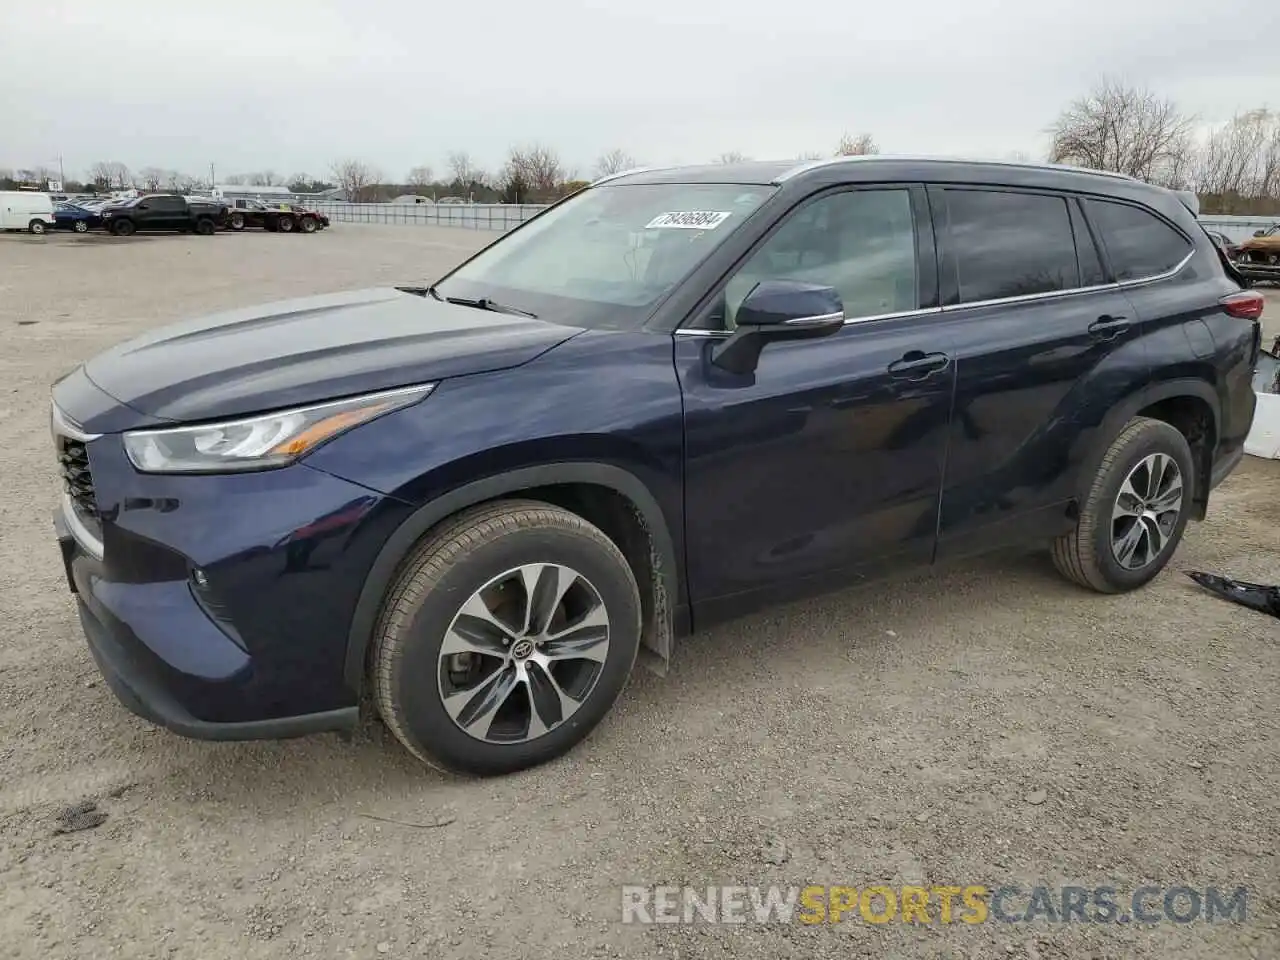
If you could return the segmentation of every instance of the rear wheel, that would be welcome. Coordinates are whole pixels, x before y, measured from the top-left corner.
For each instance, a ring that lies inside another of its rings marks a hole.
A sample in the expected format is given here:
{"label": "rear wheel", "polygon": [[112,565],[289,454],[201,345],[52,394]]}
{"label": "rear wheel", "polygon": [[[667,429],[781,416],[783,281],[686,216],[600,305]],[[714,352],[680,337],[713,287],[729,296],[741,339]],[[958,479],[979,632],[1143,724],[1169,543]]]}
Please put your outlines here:
{"label": "rear wheel", "polygon": [[280,232],[292,232],[294,228],[294,222],[292,216],[282,216],[278,222],[278,228]]}
{"label": "rear wheel", "polygon": [[413,552],[387,594],[373,639],[372,686],[378,711],[395,736],[420,759],[435,767],[484,775],[508,773],[541,763],[563,754],[588,735],[611,708],[631,673],[641,638],[641,609],[636,580],[623,554],[600,530],[572,512],[535,501],[504,501],[469,510],[447,522]]}
{"label": "rear wheel", "polygon": [[134,223],[127,219],[122,219],[113,222],[112,230],[115,235],[125,237],[134,234],[136,228]]}
{"label": "rear wheel", "polygon": [[1084,503],[1075,529],[1054,542],[1051,554],[1060,573],[1079,584],[1106,594],[1128,591],[1145,585],[1161,571],[1174,553],[1185,529],[1195,491],[1195,463],[1185,437],[1170,424],[1140,416],[1130,421],[1106,451]]}
{"label": "rear wheel", "polygon": [[28,228],[30,233],[36,235],[42,235],[46,233],[46,223],[42,220],[33,219],[29,224]]}
{"label": "rear wheel", "polygon": [[244,229],[246,224],[243,214],[237,213],[233,213],[229,219],[228,224],[231,230],[240,231]]}

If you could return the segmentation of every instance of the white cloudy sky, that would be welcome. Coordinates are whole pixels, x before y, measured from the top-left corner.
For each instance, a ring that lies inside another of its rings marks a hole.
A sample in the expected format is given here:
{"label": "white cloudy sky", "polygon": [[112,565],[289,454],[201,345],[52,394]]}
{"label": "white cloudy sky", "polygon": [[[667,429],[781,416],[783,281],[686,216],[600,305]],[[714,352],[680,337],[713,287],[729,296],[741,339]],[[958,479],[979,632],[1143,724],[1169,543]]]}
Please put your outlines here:
{"label": "white cloudy sky", "polygon": [[995,155],[1044,149],[1043,131],[1061,106],[1106,71],[1169,95],[1207,124],[1226,120],[1237,109],[1280,104],[1280,64],[1275,31],[1248,27],[1263,17],[1280,27],[1280,15],[1256,0],[900,0],[872,3],[849,0],[480,0],[446,3],[370,0],[7,0],[0,27],[0,167],[54,166],[61,153],[70,177],[103,158],[203,174],[214,161],[219,174],[264,169],[323,175],[337,158],[361,158],[394,179],[423,162],[441,171],[448,151],[466,149],[483,167],[497,167],[509,144],[543,140],[585,174],[601,152],[618,145],[647,163],[703,162],[731,149],[758,158],[787,158],[807,150],[830,152],[843,130],[871,131],[886,152]]}

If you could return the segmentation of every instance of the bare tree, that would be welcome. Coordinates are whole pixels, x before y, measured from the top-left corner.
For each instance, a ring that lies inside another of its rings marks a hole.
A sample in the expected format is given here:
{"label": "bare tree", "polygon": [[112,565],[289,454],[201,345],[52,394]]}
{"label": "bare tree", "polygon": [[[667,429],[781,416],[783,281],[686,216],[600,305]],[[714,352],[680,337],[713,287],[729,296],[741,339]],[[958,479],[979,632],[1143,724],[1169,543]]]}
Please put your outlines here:
{"label": "bare tree", "polygon": [[376,192],[375,185],[378,179],[377,172],[364,162],[352,158],[334,163],[331,170],[338,186],[345,194],[349,202],[368,202],[373,199]]}
{"label": "bare tree", "polygon": [[534,144],[526,146],[510,148],[507,160],[500,175],[500,187],[510,202],[518,202],[530,199],[548,200],[556,195],[569,177],[557,153],[550,147],[540,144]]}
{"label": "bare tree", "polygon": [[1130,86],[1111,78],[1102,78],[1089,93],[1068,105],[1049,129],[1053,137],[1049,161],[1121,173],[1143,180],[1169,186],[1182,186],[1193,149],[1193,118],[1182,113],[1173,101],[1159,97],[1147,89]]}
{"label": "bare tree", "polygon": [[128,167],[120,161],[99,161],[92,164],[89,168],[89,177],[99,189],[126,189],[133,186],[133,177]]}
{"label": "bare tree", "polygon": [[260,172],[250,173],[247,177],[249,185],[260,186],[282,186],[285,182],[273,171],[268,169]]}
{"label": "bare tree", "polygon": [[728,151],[719,155],[715,162],[722,164],[731,164],[745,162],[748,158],[742,153],[738,151]]}
{"label": "bare tree", "polygon": [[448,154],[447,163],[454,181],[465,187],[482,179],[483,175],[480,169],[474,162],[468,153],[461,151]]}
{"label": "bare tree", "polygon": [[29,183],[36,179],[36,172],[34,168],[20,168],[16,171],[17,179],[22,182]]}
{"label": "bare tree", "polygon": [[242,186],[249,184],[250,175],[246,174],[232,174],[225,178],[224,183],[231,186]]}
{"label": "bare tree", "polygon": [[835,151],[835,156],[858,156],[879,154],[880,150],[872,135],[866,132],[854,135],[847,133],[842,134]]}
{"label": "bare tree", "polygon": [[595,165],[595,173],[597,177],[604,177],[623,172],[636,166],[636,161],[629,153],[620,148],[614,148],[599,157]]}
{"label": "bare tree", "polygon": [[148,191],[158,191],[166,178],[166,174],[164,170],[154,167],[146,167],[141,170],[138,175],[138,182],[140,187]]}
{"label": "bare tree", "polygon": [[406,181],[408,185],[420,189],[424,189],[430,186],[434,182],[433,171],[429,165],[420,165],[409,169]]}

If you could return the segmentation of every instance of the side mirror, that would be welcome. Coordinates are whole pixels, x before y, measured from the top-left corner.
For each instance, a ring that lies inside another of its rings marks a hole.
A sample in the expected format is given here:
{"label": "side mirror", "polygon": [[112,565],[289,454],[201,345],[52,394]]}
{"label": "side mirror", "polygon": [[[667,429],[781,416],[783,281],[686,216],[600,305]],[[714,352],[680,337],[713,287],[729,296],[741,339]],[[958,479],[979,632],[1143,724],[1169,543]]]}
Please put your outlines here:
{"label": "side mirror", "polygon": [[734,333],[715,347],[711,357],[713,363],[731,372],[739,374],[749,373],[756,368],[761,351],[768,342],[818,338],[834,333],[844,326],[844,309],[840,296],[832,287],[791,280],[766,280],[757,284],[745,297],[736,314]]}

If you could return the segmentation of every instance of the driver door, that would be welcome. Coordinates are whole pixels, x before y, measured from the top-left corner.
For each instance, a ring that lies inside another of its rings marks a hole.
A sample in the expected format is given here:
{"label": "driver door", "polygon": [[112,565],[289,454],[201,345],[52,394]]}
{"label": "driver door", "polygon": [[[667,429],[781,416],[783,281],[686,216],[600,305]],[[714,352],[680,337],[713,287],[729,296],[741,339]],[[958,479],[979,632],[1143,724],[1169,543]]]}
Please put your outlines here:
{"label": "driver door", "polygon": [[[945,447],[956,370],[941,328],[932,227],[922,186],[841,189],[811,198],[792,210],[761,242],[675,340],[675,360],[685,405],[686,536],[690,593],[699,625],[876,569],[894,565],[930,562],[935,551]],[[832,286],[842,295],[846,319],[844,328],[825,338],[769,344],[763,348],[756,371],[733,375],[713,363],[713,348],[732,332],[735,311],[751,288],[763,279],[795,279]]]}

